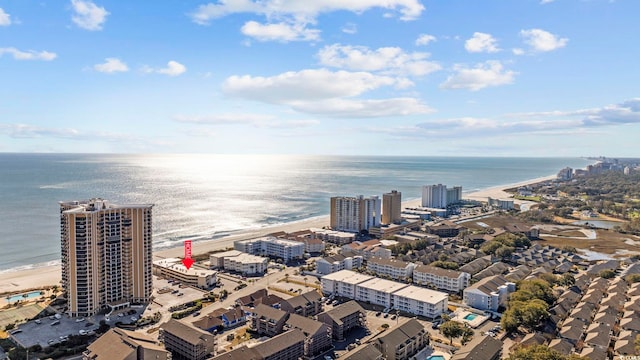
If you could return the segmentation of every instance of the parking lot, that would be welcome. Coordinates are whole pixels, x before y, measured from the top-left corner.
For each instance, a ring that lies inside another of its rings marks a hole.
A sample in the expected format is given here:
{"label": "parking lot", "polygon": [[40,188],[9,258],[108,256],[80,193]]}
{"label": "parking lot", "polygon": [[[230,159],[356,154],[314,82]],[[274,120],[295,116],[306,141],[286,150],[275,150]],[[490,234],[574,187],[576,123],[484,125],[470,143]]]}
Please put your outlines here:
{"label": "parking lot", "polygon": [[91,333],[97,329],[99,324],[85,320],[77,321],[79,320],[62,315],[59,320],[54,317],[48,317],[37,320],[33,320],[23,324],[18,327],[19,332],[14,332],[14,336],[21,345],[26,348],[38,344],[44,348],[53,343],[60,343],[65,336],[74,335],[80,335],[80,330]]}

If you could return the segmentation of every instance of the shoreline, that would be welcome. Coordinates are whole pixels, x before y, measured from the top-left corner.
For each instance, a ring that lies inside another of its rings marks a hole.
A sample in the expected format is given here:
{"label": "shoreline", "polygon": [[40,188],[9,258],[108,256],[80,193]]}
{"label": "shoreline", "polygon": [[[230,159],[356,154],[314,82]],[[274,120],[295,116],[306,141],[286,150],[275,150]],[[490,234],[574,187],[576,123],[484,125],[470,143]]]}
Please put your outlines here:
{"label": "shoreline", "polygon": [[[291,232],[313,228],[321,228],[329,225],[330,215],[323,215],[305,219],[299,220],[288,223],[245,230],[240,230],[234,234],[227,235],[217,239],[207,240],[193,243],[192,255],[200,255],[212,251],[233,247],[233,241],[250,239],[264,236],[268,234],[282,231]],[[36,266],[28,269],[9,269],[0,271],[0,293],[18,292],[28,289],[60,284],[61,274],[61,265],[58,263],[53,265]],[[463,199],[487,202],[487,197],[498,198],[510,197],[511,195],[503,190],[507,189],[537,183],[555,178],[555,174],[514,183],[495,186],[461,195]],[[153,259],[173,257],[180,257],[184,255],[182,246],[153,250]],[[421,206],[421,198],[414,198],[402,202],[403,208]]]}

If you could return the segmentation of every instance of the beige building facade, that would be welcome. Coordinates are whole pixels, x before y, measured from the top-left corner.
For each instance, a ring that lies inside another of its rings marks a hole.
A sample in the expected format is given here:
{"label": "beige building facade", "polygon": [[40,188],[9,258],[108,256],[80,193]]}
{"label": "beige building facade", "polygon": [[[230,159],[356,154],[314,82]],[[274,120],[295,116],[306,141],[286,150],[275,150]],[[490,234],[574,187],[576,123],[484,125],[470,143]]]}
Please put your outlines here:
{"label": "beige building facade", "polygon": [[122,307],[133,303],[149,301],[152,291],[152,205],[116,205],[102,199],[92,199],[83,201],[60,202],[62,277],[62,286],[68,300],[68,315],[73,316],[92,316],[104,307]]}

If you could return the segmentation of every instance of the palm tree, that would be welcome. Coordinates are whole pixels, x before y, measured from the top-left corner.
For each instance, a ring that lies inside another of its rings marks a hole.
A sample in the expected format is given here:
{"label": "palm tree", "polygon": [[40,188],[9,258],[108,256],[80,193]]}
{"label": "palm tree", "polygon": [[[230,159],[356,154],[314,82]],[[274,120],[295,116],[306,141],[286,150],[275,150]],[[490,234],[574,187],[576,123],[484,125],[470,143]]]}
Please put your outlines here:
{"label": "palm tree", "polygon": [[307,286],[307,282],[308,278],[306,277],[304,277],[305,285],[306,288]]}
{"label": "palm tree", "polygon": [[289,275],[287,272],[285,275],[285,280],[287,284],[289,281]]}

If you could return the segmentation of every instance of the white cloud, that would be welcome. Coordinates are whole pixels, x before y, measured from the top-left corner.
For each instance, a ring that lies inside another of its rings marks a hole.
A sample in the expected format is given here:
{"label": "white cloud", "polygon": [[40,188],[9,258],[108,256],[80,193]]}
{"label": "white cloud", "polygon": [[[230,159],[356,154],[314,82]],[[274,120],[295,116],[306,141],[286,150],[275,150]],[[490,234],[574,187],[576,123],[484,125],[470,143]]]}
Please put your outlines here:
{"label": "white cloud", "polygon": [[513,48],[512,51],[513,54],[516,55],[524,55],[524,53],[525,53],[523,49],[519,48]]}
{"label": "white cloud", "polygon": [[358,14],[373,8],[381,8],[399,13],[402,20],[413,20],[419,17],[424,9],[419,0],[319,0],[310,1],[288,0],[219,0],[218,2],[201,5],[191,15],[192,21],[203,25],[208,24],[211,20],[235,13],[252,13],[263,15],[268,18],[283,18],[296,19],[308,22],[313,22],[319,14],[337,11],[350,11]]}
{"label": "white cloud", "polygon": [[177,76],[182,74],[187,71],[186,67],[178,62],[172,60],[167,63],[167,67],[163,68],[154,68],[147,66],[143,66],[142,71],[146,73],[155,73],[164,74],[170,76]]}
{"label": "white cloud", "polygon": [[349,34],[356,34],[357,32],[357,25],[353,23],[348,23],[344,26],[341,28],[342,32]]}
{"label": "white cloud", "polygon": [[1,8],[0,9],[0,26],[7,26],[11,25],[11,22],[10,15],[7,13]]}
{"label": "white cloud", "polygon": [[559,38],[558,36],[546,31],[539,29],[531,29],[527,30],[521,30],[520,35],[524,40],[525,43],[530,46],[531,49],[536,52],[546,52],[555,50],[560,48],[565,47],[568,42],[568,38]]}
{"label": "white cloud", "polygon": [[455,65],[454,70],[456,73],[448,77],[446,81],[440,85],[442,89],[467,89],[472,91],[476,91],[488,87],[510,84],[513,83],[516,73],[513,71],[505,70],[501,62],[497,61],[488,61],[478,64],[472,68],[462,65]]}
{"label": "white cloud", "polygon": [[94,65],[94,70],[105,73],[127,72],[129,69],[127,65],[123,62],[117,58],[106,58],[104,63]]}
{"label": "white cloud", "polygon": [[416,45],[427,45],[431,42],[433,42],[437,41],[437,38],[435,36],[427,34],[421,34],[415,42]]}
{"label": "white cloud", "polygon": [[339,71],[335,72],[325,69],[310,69],[308,70],[286,72],[272,77],[252,76],[248,75],[227,77],[223,85],[224,92],[231,95],[269,103],[285,104],[297,101],[304,101],[356,96],[383,86],[408,86],[406,79],[397,79],[393,77],[375,75],[367,72],[355,72]]}
{"label": "white cloud", "polygon": [[39,138],[55,138],[71,140],[88,141],[102,140],[112,142],[141,142],[140,138],[129,134],[108,132],[100,131],[96,132],[90,131],[83,131],[73,128],[50,128],[36,125],[17,123],[11,124],[0,124],[0,134],[4,134],[13,138],[22,138],[26,139]]}
{"label": "white cloud", "polygon": [[389,99],[362,100],[340,99],[332,99],[310,102],[301,102],[292,104],[292,109],[302,112],[333,117],[350,118],[365,118],[414,115],[419,114],[426,114],[434,112],[435,110],[424,104],[420,100],[413,98],[393,98]]}
{"label": "white cloud", "polygon": [[558,119],[575,118],[579,118],[576,127],[595,127],[612,125],[636,124],[640,123],[640,98],[634,98],[618,104],[607,105],[599,108],[585,109],[570,111],[554,111],[538,112],[507,114],[508,117],[519,118],[531,118],[544,119],[551,118],[554,120],[538,120],[541,121],[558,121]]}
{"label": "white cloud", "polygon": [[178,115],[174,117],[175,122],[188,123],[202,125],[250,125],[259,128],[297,128],[313,126],[319,123],[317,120],[279,120],[274,116],[260,114],[242,113],[225,113],[221,114],[202,116],[196,116]]}
{"label": "white cloud", "polygon": [[102,30],[103,25],[107,17],[110,13],[103,7],[98,6],[94,3],[90,1],[76,0],[71,0],[71,4],[75,13],[72,17],[72,21],[81,28],[92,31]]}
{"label": "white cloud", "polygon": [[542,5],[554,2],[556,0],[541,0],[540,3],[540,4],[544,4]]}
{"label": "white cloud", "polygon": [[32,50],[22,51],[12,47],[7,48],[0,48],[0,56],[6,53],[12,55],[14,59],[19,60],[38,60],[49,61],[54,60],[57,56],[56,54],[51,52],[45,51],[40,51],[40,52]]}
{"label": "white cloud", "polygon": [[478,32],[474,32],[473,36],[465,42],[465,48],[468,52],[475,53],[482,52],[491,53],[495,53],[501,50],[497,47],[497,40],[490,35],[490,34]]}
{"label": "white cloud", "polygon": [[255,21],[247,21],[240,30],[245,35],[254,38],[259,41],[279,41],[283,42],[296,41],[311,41],[320,39],[320,30],[306,28],[305,24],[301,23],[290,23],[282,22],[278,23],[262,24]]}
{"label": "white cloud", "polygon": [[425,60],[429,57],[429,53],[406,53],[401,49],[397,47],[386,47],[373,50],[363,46],[353,46],[334,44],[335,45],[326,46],[318,52],[318,57],[322,65],[359,71],[379,71],[384,73],[404,75],[419,76],[425,75],[440,70],[441,67],[438,63]]}

